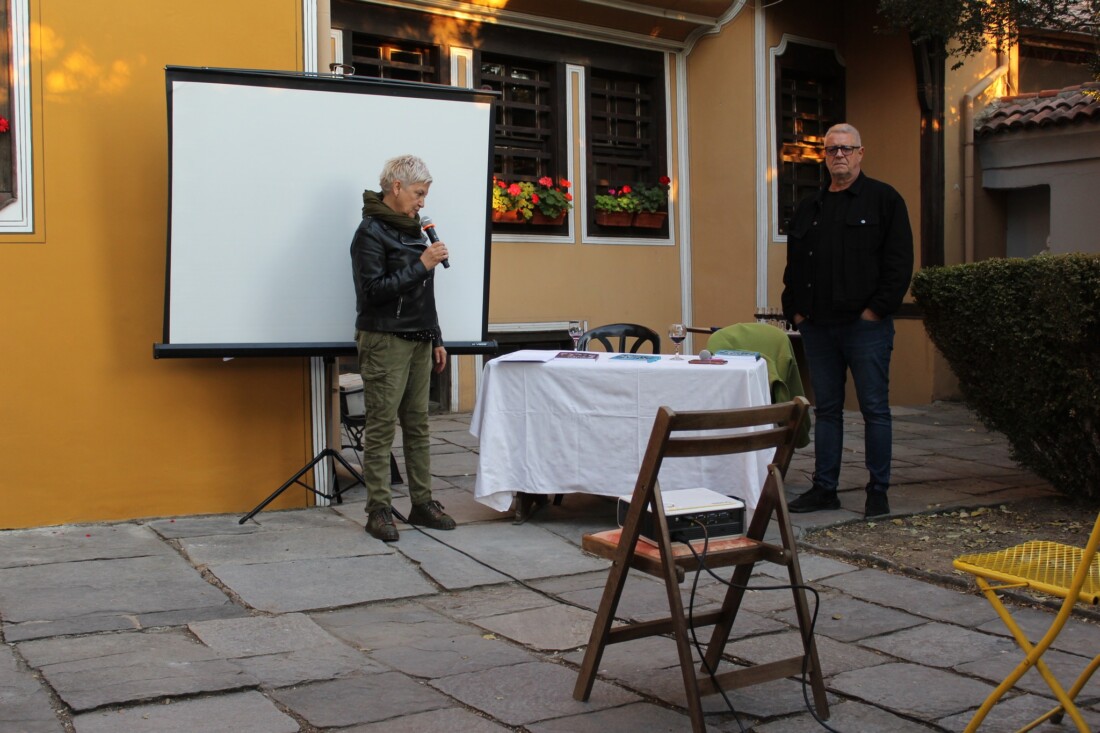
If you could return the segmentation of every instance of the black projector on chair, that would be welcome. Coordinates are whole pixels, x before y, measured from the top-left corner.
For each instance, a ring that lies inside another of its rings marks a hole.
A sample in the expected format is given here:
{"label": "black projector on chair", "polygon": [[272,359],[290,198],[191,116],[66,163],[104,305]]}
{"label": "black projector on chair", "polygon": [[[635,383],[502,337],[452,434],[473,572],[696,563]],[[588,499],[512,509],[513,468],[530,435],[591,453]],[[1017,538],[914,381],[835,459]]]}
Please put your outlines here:
{"label": "black projector on chair", "polygon": [[[699,539],[725,539],[743,536],[745,529],[745,505],[741,500],[704,488],[695,488],[662,492],[663,506],[670,537],[674,541],[689,541]],[[656,537],[652,511],[648,507],[641,520],[641,538],[650,541],[655,541]],[[621,527],[629,509],[631,497],[619,497],[617,512],[618,523]]]}

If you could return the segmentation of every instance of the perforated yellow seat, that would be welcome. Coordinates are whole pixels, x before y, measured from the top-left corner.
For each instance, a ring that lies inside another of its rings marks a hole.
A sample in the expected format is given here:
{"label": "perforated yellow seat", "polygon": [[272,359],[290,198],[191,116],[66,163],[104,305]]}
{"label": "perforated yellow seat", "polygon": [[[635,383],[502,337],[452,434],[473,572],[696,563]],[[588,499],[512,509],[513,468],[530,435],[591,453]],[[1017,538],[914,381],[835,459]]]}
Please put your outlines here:
{"label": "perforated yellow seat", "polygon": [[[997,701],[1033,666],[1039,671],[1059,702],[1059,706],[1021,729],[1019,733],[1033,729],[1048,719],[1058,723],[1067,712],[1080,733],[1088,733],[1089,729],[1073,701],[1100,665],[1100,653],[1094,657],[1067,692],[1042,660],[1042,656],[1059,635],[1077,602],[1093,605],[1100,605],[1100,559],[1096,555],[1100,542],[1100,517],[1099,515],[1084,549],[1059,543],[1036,540],[998,551],[965,555],[954,560],[954,567],[975,576],[978,586],[1025,653],[1025,658],[982,704],[964,732],[975,732]],[[1064,599],[1062,605],[1052,624],[1039,642],[1033,645],[998,598],[998,592],[1012,588],[1027,588]]]}
{"label": "perforated yellow seat", "polygon": [[[1030,541],[1010,548],[994,552],[965,555],[956,559],[953,564],[958,569],[1004,583],[1020,584],[1050,595],[1065,597],[1073,585],[1074,575],[1080,565],[1084,549],[1048,541]],[[1100,604],[1100,557],[1093,555],[1090,569],[1077,596],[1079,602],[1092,605]]]}

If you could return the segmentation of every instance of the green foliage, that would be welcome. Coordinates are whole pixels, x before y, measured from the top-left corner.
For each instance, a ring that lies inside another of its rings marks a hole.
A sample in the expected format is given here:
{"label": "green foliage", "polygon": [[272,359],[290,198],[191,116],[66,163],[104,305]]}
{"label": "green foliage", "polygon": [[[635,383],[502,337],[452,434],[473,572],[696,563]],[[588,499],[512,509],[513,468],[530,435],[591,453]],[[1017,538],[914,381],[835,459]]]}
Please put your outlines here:
{"label": "green foliage", "polygon": [[[878,9],[890,29],[908,31],[915,44],[930,41],[947,49],[949,41],[952,55],[960,59],[976,54],[987,47],[1002,51],[1016,43],[1021,29],[1045,29],[1097,35],[1097,24],[1100,17],[1100,0],[879,0]],[[954,67],[961,65],[961,60]]]}
{"label": "green foliage", "polygon": [[629,185],[616,189],[608,189],[607,193],[595,195],[595,210],[605,212],[622,212],[633,213],[640,210],[640,199]]}
{"label": "green foliage", "polygon": [[551,218],[555,218],[572,209],[572,195],[569,191],[571,183],[564,178],[555,183],[553,179],[548,176],[540,178],[534,188],[532,200],[534,204],[543,215]]}
{"label": "green foliage", "polygon": [[955,373],[966,402],[987,426],[1007,435],[1014,459],[1067,495],[1100,498],[1100,257],[1077,254],[1026,259],[1000,259],[971,264],[923,269],[913,279],[912,292],[924,312],[926,330]]}

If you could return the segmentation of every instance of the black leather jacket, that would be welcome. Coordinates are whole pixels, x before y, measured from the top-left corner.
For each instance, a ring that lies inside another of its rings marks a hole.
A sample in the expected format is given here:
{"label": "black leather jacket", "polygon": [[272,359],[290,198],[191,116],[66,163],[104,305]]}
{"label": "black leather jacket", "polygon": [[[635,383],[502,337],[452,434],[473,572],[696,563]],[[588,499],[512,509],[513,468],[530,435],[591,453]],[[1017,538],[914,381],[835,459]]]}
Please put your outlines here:
{"label": "black leather jacket", "polygon": [[[861,174],[845,192],[849,197],[841,240],[834,249],[835,266],[831,272],[832,302],[836,310],[857,314],[867,307],[882,318],[892,315],[899,309],[911,280],[914,261],[912,232],[904,200],[893,187]],[[815,229],[826,188],[800,202],[789,230],[782,302],[784,314],[790,321],[797,312],[813,319],[813,296],[811,288],[815,276],[813,250],[817,238]]]}
{"label": "black leather jacket", "polygon": [[356,230],[351,245],[351,256],[357,303],[356,329],[360,331],[397,332],[433,331],[433,347],[442,345],[434,294],[434,270],[428,270],[419,259],[428,245],[426,236],[417,237],[403,234],[378,219],[366,216]]}

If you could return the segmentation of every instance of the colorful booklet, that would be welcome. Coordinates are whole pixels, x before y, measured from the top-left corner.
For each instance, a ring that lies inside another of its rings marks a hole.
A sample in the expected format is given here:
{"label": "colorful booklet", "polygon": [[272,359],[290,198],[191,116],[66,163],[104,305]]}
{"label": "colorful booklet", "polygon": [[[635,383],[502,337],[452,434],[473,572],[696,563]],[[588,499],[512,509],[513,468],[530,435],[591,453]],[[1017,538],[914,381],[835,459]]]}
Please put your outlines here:
{"label": "colorful booklet", "polygon": [[558,353],[555,358],[572,359],[598,359],[599,354],[595,353],[578,351],[564,351]]}
{"label": "colorful booklet", "polygon": [[758,360],[762,357],[759,352],[742,350],[720,350],[714,353],[714,356],[719,357],[752,357]]}
{"label": "colorful booklet", "polygon": [[660,361],[660,357],[656,355],[632,354],[619,354],[610,358],[613,360],[639,361],[651,363]]}

